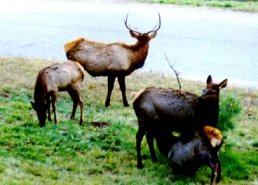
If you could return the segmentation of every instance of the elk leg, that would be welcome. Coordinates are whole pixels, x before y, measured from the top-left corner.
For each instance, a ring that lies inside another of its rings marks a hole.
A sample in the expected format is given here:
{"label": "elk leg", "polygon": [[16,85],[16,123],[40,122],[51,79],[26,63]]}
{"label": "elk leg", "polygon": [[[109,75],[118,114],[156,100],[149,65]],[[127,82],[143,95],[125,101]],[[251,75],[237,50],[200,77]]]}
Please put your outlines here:
{"label": "elk leg", "polygon": [[56,106],[56,102],[57,98],[56,93],[53,93],[51,97],[52,97],[52,107],[54,114],[54,119],[56,125],[57,123],[57,117]]}
{"label": "elk leg", "polygon": [[146,132],[144,129],[139,128],[139,129],[136,135],[136,143],[137,159],[137,166],[139,169],[143,168],[142,160],[141,155],[141,143],[144,136]]}
{"label": "elk leg", "polygon": [[52,121],[51,114],[50,106],[51,104],[50,96],[48,96],[47,99],[47,106],[48,120],[51,121]]}
{"label": "elk leg", "polygon": [[212,169],[212,172],[210,185],[216,185],[218,175],[217,170],[218,164],[217,162],[214,166],[214,169]]}
{"label": "elk leg", "polygon": [[75,114],[78,103],[80,107],[80,125],[84,124],[83,123],[83,102],[80,92],[80,86],[78,86],[74,91],[74,95],[75,95],[74,97],[76,102],[76,106],[74,107],[73,108],[73,115],[75,118]]}
{"label": "elk leg", "polygon": [[218,159],[217,166],[218,164],[217,169],[217,175],[218,173],[217,177],[216,182],[219,183],[221,179],[221,164],[219,160]]}
{"label": "elk leg", "polygon": [[84,124],[83,123],[83,105],[84,107],[83,103],[82,98],[80,95],[80,93],[77,95],[79,96],[79,100],[80,112],[80,125]]}
{"label": "elk leg", "polygon": [[128,107],[129,105],[127,101],[126,94],[126,89],[125,80],[125,76],[119,76],[118,79],[119,84],[122,95],[123,103],[125,107]]}
{"label": "elk leg", "polygon": [[153,134],[152,135],[149,131],[146,135],[147,141],[151,155],[151,158],[154,163],[158,161],[155,153],[154,146],[154,141],[153,143],[154,139]]}
{"label": "elk leg", "polygon": [[217,183],[221,180],[221,164],[219,159],[217,157],[216,162],[210,162],[209,166],[212,168],[211,182],[210,183],[211,185],[215,185]]}
{"label": "elk leg", "polygon": [[73,120],[75,119],[75,115],[78,104],[78,98],[76,97],[76,93],[73,89],[69,89],[68,92],[73,102],[73,106],[72,113],[70,119],[74,119]]}
{"label": "elk leg", "polygon": [[108,76],[108,90],[107,97],[105,102],[105,106],[107,107],[110,106],[110,100],[111,94],[113,89],[116,76]]}

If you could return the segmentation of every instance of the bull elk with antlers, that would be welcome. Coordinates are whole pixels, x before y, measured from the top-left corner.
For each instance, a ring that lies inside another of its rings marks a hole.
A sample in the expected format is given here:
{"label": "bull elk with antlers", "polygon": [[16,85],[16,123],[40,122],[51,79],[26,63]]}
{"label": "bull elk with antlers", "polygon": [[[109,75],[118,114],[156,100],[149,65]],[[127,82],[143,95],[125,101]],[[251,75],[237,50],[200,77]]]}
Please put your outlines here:
{"label": "bull elk with antlers", "polygon": [[128,30],[133,38],[137,39],[137,42],[134,44],[129,44],[117,42],[113,43],[103,43],[99,42],[91,41],[85,38],[79,38],[75,40],[69,42],[64,45],[64,49],[67,57],[70,60],[79,62],[90,75],[95,76],[108,76],[108,88],[107,97],[105,103],[106,107],[110,106],[110,99],[111,95],[114,85],[115,79],[118,78],[118,82],[122,93],[122,97],[124,106],[129,106],[126,96],[126,92],[125,77],[130,74],[135,70],[143,66],[148,53],[149,45],[149,41],[155,37],[157,33],[161,26],[161,18],[159,13],[159,22],[152,30],[145,33],[141,33],[129,27],[127,23],[128,15],[126,16],[125,25]]}

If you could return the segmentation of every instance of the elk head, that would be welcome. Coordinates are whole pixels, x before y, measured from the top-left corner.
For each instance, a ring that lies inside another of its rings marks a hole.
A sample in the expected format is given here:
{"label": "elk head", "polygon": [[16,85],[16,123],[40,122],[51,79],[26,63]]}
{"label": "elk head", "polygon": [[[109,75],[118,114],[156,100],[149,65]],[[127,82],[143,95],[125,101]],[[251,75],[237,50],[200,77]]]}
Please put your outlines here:
{"label": "elk head", "polygon": [[132,37],[136,38],[139,42],[148,42],[152,39],[157,35],[157,31],[160,29],[161,25],[161,17],[159,12],[158,14],[159,18],[159,22],[152,30],[145,33],[141,33],[135,30],[134,30],[128,26],[127,22],[128,18],[128,14],[127,14],[125,22],[124,22],[126,27],[129,31]]}
{"label": "elk head", "polygon": [[213,78],[209,75],[206,82],[207,82],[206,88],[203,90],[203,94],[197,99],[198,102],[197,107],[195,110],[200,123],[200,125],[202,125],[206,122],[212,123],[210,125],[216,127],[218,123],[219,113],[219,94],[220,90],[226,87],[227,83],[227,79],[224,80],[220,83],[219,84],[213,83],[212,79]]}
{"label": "elk head", "polygon": [[39,122],[40,127],[44,127],[45,126],[46,116],[47,107],[45,103],[40,104],[38,103],[31,102],[32,108],[36,111]]}
{"label": "elk head", "polygon": [[203,90],[203,95],[212,95],[219,96],[219,94],[220,90],[226,87],[227,85],[227,79],[223,80],[222,82],[218,84],[214,83],[213,82],[211,75],[209,75],[206,82],[207,86],[206,84],[206,89]]}

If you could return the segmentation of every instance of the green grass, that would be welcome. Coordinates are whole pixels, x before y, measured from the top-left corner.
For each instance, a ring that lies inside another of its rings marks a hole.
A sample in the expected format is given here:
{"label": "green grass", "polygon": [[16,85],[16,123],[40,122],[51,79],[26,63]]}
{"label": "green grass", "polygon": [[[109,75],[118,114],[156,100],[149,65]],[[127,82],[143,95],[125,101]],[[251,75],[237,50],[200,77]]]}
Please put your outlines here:
{"label": "green grass", "polygon": [[[92,78],[87,73],[83,84],[84,116],[85,124],[79,127],[78,120],[73,121],[69,119],[72,107],[71,100],[66,93],[60,93],[57,104],[59,125],[48,122],[45,128],[39,127],[36,115],[29,104],[32,99],[34,85],[38,70],[55,61],[49,61],[33,59],[11,58],[0,58],[0,68],[1,73],[0,86],[0,184],[11,185],[32,185],[37,184],[41,185],[100,184],[128,184],[132,185],[145,184],[158,185],[173,184],[177,185],[190,184],[209,184],[210,169],[206,167],[201,168],[194,177],[177,176],[173,174],[164,157],[158,154],[159,163],[152,164],[145,139],[142,146],[144,169],[138,170],[136,166],[135,136],[137,129],[137,123],[132,107],[123,108],[119,88],[117,84],[114,89],[110,108],[105,108],[104,104],[106,93],[106,78]],[[258,170],[258,142],[257,138],[258,128],[258,91],[227,87],[221,91],[221,115],[220,122],[225,141],[220,153],[223,169],[223,178],[221,184],[257,184]],[[127,78],[127,92],[129,103],[132,104],[134,96],[139,90],[148,86],[178,87],[174,78],[157,74],[136,72]],[[205,79],[201,82],[181,81],[183,89],[195,92],[199,94],[205,85]],[[95,127],[90,123],[94,121],[104,121],[110,125],[101,128]],[[79,118],[79,110],[76,117]]]}
{"label": "green grass", "polygon": [[139,0],[137,1],[144,2],[156,3],[167,4],[182,5],[200,7],[204,7],[202,6],[217,8],[222,8],[234,10],[238,11],[257,12],[258,12],[258,1],[256,0],[239,0],[241,1],[233,0]]}

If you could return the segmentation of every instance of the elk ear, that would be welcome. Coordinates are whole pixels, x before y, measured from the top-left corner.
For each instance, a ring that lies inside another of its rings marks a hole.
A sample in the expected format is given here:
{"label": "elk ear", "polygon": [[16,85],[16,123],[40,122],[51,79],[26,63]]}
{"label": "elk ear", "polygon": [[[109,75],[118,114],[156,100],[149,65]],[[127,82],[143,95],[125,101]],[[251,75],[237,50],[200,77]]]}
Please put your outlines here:
{"label": "elk ear", "polygon": [[219,89],[222,89],[227,86],[227,81],[229,80],[226,79],[222,81],[219,85]]}
{"label": "elk ear", "polygon": [[209,75],[206,82],[207,84],[207,85],[211,83],[212,83],[212,79],[211,75]]}
{"label": "elk ear", "polygon": [[204,126],[203,131],[204,129],[204,132],[209,140],[211,145],[213,148],[221,146],[223,139],[222,133],[216,128],[215,128],[211,126]]}
{"label": "elk ear", "polygon": [[132,37],[137,38],[138,38],[139,34],[138,33],[133,31],[134,30],[130,30],[130,33]]}
{"label": "elk ear", "polygon": [[158,32],[151,32],[149,36],[150,39],[152,39],[156,37],[157,33]]}

